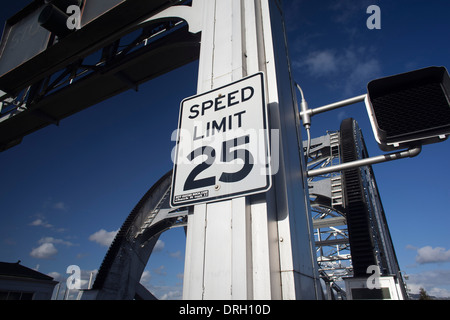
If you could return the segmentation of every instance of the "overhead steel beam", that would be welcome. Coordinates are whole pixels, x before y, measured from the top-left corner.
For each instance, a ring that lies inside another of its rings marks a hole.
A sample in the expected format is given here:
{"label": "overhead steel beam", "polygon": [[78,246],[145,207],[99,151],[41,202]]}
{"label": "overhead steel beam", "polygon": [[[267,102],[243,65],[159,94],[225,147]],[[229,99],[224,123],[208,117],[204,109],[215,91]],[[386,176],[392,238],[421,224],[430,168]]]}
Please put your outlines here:
{"label": "overhead steel beam", "polygon": [[[141,20],[151,15],[155,15],[179,1],[171,0],[154,0],[150,1],[132,0],[126,0],[109,8],[105,8],[106,12],[98,12],[98,16],[80,29],[55,43],[50,43],[48,48],[0,76],[0,89],[11,94],[17,93],[22,89],[48,76],[70,64],[102,48],[118,39],[137,28],[137,23]],[[36,0],[8,21],[7,26],[12,25],[21,19],[24,19],[31,10],[38,10],[44,7],[44,0]],[[6,46],[7,37],[3,37],[2,48]],[[89,2],[98,2],[98,0],[93,1],[89,0]]]}
{"label": "overhead steel beam", "polygon": [[186,25],[168,35],[123,57],[111,59],[109,63],[96,67],[90,74],[82,78],[35,101],[19,111],[13,116],[7,115],[0,119],[0,151],[5,150],[27,135],[51,124],[58,123],[63,119],[71,115],[127,90],[132,86],[134,90],[140,84],[198,59],[200,47],[200,36],[189,33]]}

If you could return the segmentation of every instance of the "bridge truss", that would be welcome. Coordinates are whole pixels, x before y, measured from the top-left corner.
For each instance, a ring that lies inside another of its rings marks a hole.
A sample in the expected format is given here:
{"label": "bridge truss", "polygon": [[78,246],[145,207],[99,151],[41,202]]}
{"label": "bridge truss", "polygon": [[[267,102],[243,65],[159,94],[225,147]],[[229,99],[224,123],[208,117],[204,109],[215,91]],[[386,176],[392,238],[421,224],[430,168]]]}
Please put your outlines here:
{"label": "bridge truss", "polygon": [[[368,277],[367,268],[371,265],[378,265],[381,275],[390,275],[395,278],[402,293],[403,297],[407,297],[406,288],[401,274],[373,170],[370,165],[358,168],[312,177],[308,180],[318,265],[320,275],[326,286],[328,299],[346,299],[346,292],[341,288],[343,280],[355,277]],[[356,121],[350,118],[343,121],[340,130],[311,140],[307,162],[308,170],[327,167],[369,157],[362,133]],[[304,146],[305,154],[308,149],[306,140]]]}
{"label": "bridge truss", "polygon": [[[343,207],[343,191],[342,178],[340,172],[309,178],[308,182],[310,198],[316,249],[320,275],[326,286],[328,298],[331,298],[332,288],[345,298],[345,292],[337,284],[345,277],[352,275],[352,270],[350,262],[351,257],[346,216]],[[309,169],[321,168],[329,166],[340,164],[340,137],[339,132],[329,132],[327,135],[312,139],[307,164]],[[304,143],[306,149],[307,140]]]}

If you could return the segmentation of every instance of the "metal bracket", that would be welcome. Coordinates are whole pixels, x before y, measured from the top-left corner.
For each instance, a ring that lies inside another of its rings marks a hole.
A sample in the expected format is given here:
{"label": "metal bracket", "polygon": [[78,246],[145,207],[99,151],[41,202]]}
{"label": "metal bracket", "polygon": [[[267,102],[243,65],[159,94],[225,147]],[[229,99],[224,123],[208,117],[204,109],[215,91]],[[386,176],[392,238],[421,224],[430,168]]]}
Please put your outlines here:
{"label": "metal bracket", "polygon": [[329,111],[346,106],[360,102],[364,101],[367,95],[368,94],[364,94],[359,96],[340,101],[320,107],[312,109],[306,109],[301,111],[300,116],[303,122],[305,119],[305,117],[310,117],[315,115],[318,114]]}

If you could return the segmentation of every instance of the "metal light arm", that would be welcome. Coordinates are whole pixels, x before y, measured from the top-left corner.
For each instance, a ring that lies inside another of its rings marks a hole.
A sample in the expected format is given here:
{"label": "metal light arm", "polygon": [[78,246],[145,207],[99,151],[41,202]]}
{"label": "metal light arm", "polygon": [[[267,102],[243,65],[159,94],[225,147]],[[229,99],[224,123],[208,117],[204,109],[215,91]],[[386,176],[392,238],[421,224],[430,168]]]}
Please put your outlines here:
{"label": "metal light arm", "polygon": [[323,168],[311,170],[307,171],[307,176],[310,177],[331,173],[354,168],[364,166],[405,158],[410,157],[414,157],[421,153],[422,147],[418,145],[418,147],[410,149],[405,151],[401,151],[369,158],[363,159],[341,164]]}
{"label": "metal light arm", "polygon": [[[404,158],[417,156],[422,151],[422,146],[418,146],[408,150],[395,152],[388,154],[368,158],[323,168],[311,170],[307,171],[307,176],[312,177],[331,173],[363,166],[395,160]],[[368,94],[365,94],[330,104],[313,109],[309,109],[300,86],[297,83],[296,85],[301,94],[302,98],[301,109],[300,116],[304,125],[308,132],[308,139],[307,156],[309,156],[310,140],[309,130],[311,125],[311,117],[315,115],[353,104],[363,102],[366,98]]]}
{"label": "metal light arm", "polygon": [[360,102],[364,101],[367,95],[368,94],[364,94],[359,96],[358,96],[330,104],[320,107],[312,109],[302,109],[300,113],[300,115],[303,121],[304,121],[306,117],[308,123],[310,123],[310,118],[314,115],[329,111],[346,106]]}

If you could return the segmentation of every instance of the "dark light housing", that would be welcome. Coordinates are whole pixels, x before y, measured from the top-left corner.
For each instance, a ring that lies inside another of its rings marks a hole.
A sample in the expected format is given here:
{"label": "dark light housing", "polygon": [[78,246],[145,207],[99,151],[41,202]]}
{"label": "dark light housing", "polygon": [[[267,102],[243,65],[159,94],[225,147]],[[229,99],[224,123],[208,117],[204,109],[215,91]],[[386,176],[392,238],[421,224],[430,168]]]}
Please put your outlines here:
{"label": "dark light housing", "polygon": [[440,142],[446,139],[450,133],[450,77],[445,67],[431,67],[371,81],[368,85],[368,94],[366,100],[367,109],[371,122],[375,137],[381,149],[387,151],[408,147],[408,148],[430,143]]}
{"label": "dark light housing", "polygon": [[67,21],[69,17],[66,13],[69,6],[75,5],[81,8],[83,1],[81,0],[56,0],[52,1],[46,1],[48,3],[41,12],[38,21],[41,26],[42,27],[58,36],[60,39],[65,37],[74,31],[70,30],[67,26]]}
{"label": "dark light housing", "polygon": [[63,38],[73,32],[69,29],[66,24],[69,17],[64,11],[62,11],[57,7],[52,4],[47,4],[44,8],[39,16],[38,21],[41,26],[42,27],[58,36],[59,38]]}

